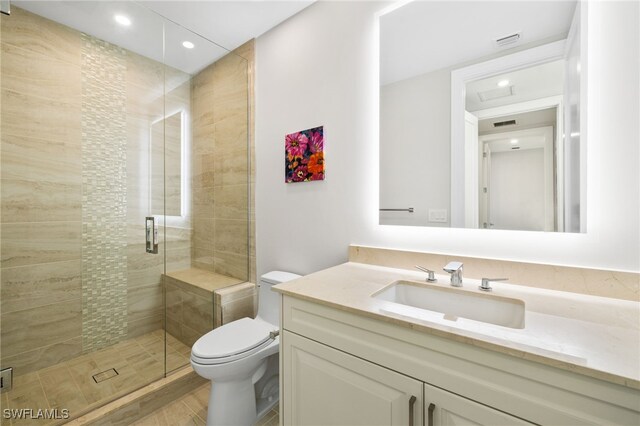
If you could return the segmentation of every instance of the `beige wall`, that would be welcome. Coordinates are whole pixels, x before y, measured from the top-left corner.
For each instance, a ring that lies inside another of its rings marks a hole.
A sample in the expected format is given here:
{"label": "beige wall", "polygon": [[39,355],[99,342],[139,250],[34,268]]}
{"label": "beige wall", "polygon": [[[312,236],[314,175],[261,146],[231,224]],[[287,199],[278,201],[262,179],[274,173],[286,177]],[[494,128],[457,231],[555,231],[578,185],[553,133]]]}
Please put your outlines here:
{"label": "beige wall", "polygon": [[[82,57],[82,38],[79,32],[13,7],[11,17],[1,17],[2,55],[1,84],[2,111],[1,124],[1,310],[1,353],[3,366],[14,366],[17,375],[76,356],[82,352],[83,314],[83,212]],[[126,68],[124,77],[126,97],[126,204],[127,240],[122,242],[126,256],[126,310],[127,338],[162,327],[164,314],[161,281],[163,266],[162,255],[145,254],[143,220],[149,212],[148,177],[149,130],[152,122],[162,118],[164,111],[164,83],[172,89],[166,98],[166,110],[181,108],[188,112],[190,105],[189,76],[125,50]],[[191,220],[187,217],[166,230],[168,270],[186,268],[190,265]]]}
{"label": "beige wall", "polygon": [[1,353],[3,366],[14,366],[17,375],[81,353],[82,297],[81,153],[82,145],[80,105],[81,101],[81,34],[13,8],[11,17],[1,17],[2,44],[1,94],[2,100],[1,169],[2,229],[1,252]]}
{"label": "beige wall", "polygon": [[256,171],[255,148],[255,39],[251,40],[233,51],[247,61],[248,106],[249,124],[248,128],[249,134],[249,227],[249,281],[253,283],[257,283],[256,268],[256,252],[255,209],[255,193]]}
{"label": "beige wall", "polygon": [[249,166],[248,155],[249,103],[249,80],[253,63],[253,40],[209,66],[192,78],[192,126],[193,136],[192,159],[193,175],[192,179],[193,195],[193,233],[192,266],[249,281],[248,269],[249,257],[255,262],[255,256],[248,256],[248,235],[250,224],[247,220],[249,209],[249,191],[248,180]]}

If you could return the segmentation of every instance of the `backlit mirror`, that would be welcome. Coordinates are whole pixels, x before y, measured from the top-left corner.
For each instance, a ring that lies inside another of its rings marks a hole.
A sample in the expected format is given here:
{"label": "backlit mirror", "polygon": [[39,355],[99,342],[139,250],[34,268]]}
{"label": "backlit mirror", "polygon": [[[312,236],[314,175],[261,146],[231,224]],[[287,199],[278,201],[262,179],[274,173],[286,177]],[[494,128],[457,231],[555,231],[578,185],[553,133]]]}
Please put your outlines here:
{"label": "backlit mirror", "polygon": [[585,51],[584,5],[576,1],[474,1],[468,2],[414,1],[383,14],[380,22],[380,224],[561,232],[583,232],[586,228],[586,148],[584,116],[586,97],[585,70],[581,60]]}
{"label": "backlit mirror", "polygon": [[181,216],[183,211],[182,198],[183,175],[182,171],[183,149],[183,111],[179,111],[151,124],[150,153],[151,206],[153,214],[171,216]]}

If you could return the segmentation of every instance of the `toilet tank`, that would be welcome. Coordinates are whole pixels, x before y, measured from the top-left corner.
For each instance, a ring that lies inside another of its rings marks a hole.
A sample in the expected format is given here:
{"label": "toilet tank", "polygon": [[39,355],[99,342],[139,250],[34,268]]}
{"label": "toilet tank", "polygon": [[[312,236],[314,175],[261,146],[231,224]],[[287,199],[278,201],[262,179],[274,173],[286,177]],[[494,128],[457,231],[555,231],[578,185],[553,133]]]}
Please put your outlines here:
{"label": "toilet tank", "polygon": [[257,316],[263,320],[275,325],[279,327],[280,313],[280,297],[279,293],[272,291],[271,287],[277,284],[293,280],[302,276],[293,273],[281,271],[271,271],[261,276],[259,284],[260,285],[258,302],[259,306]]}

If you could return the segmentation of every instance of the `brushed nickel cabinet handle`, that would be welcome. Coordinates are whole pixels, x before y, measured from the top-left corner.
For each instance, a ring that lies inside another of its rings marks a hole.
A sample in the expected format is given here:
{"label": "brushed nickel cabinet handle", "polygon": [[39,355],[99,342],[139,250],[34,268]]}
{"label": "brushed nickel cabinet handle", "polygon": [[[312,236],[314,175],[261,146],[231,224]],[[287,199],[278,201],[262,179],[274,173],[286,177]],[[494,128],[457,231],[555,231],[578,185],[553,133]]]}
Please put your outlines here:
{"label": "brushed nickel cabinet handle", "polygon": [[414,426],[414,406],[417,399],[416,396],[411,396],[409,400],[409,426]]}
{"label": "brushed nickel cabinet handle", "polygon": [[412,213],[414,212],[414,208],[412,207],[408,207],[410,208],[392,208],[388,209],[384,208],[379,209],[380,211],[395,212],[407,212]]}
{"label": "brushed nickel cabinet handle", "polygon": [[428,426],[433,426],[433,414],[436,406],[434,405],[436,404],[431,403],[428,408]]}

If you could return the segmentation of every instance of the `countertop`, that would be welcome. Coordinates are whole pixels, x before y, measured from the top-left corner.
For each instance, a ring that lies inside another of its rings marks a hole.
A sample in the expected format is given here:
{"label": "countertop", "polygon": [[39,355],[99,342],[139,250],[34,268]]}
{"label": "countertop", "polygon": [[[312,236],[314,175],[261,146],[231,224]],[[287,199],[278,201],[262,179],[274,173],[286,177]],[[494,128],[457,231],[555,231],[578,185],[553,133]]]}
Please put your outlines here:
{"label": "countertop", "polygon": [[[504,282],[492,282],[492,295],[519,299],[525,302],[525,326],[521,330],[460,318],[454,321],[445,319],[444,315],[370,297],[375,293],[401,279],[421,283],[427,277],[423,272],[349,262],[273,287],[280,293],[443,337],[628,387],[640,391],[640,303],[637,302],[515,285]],[[464,278],[462,291],[487,294],[478,290],[479,280]],[[429,284],[450,288],[448,275],[436,275],[438,282]]]}

